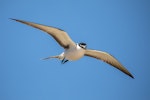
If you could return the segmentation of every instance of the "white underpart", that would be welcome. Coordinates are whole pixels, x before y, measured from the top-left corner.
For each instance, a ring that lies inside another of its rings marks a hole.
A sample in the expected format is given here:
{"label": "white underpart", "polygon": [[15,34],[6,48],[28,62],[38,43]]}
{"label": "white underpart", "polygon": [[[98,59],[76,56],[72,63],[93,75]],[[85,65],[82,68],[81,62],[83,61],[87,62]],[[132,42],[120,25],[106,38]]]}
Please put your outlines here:
{"label": "white underpart", "polygon": [[74,47],[68,49],[60,55],[62,58],[62,55],[65,59],[70,60],[77,60],[84,56],[85,50],[79,46],[77,45],[78,46]]}

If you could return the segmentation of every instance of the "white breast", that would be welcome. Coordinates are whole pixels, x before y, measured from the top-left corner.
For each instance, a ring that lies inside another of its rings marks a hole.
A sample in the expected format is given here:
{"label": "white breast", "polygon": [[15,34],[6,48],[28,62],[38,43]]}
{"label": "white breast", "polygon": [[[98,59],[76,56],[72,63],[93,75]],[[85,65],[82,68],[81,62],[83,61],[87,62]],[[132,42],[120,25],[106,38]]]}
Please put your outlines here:
{"label": "white breast", "polygon": [[85,50],[79,46],[77,44],[77,47],[73,48],[71,48],[65,51],[64,54],[65,58],[69,60],[77,60],[84,56],[84,54]]}

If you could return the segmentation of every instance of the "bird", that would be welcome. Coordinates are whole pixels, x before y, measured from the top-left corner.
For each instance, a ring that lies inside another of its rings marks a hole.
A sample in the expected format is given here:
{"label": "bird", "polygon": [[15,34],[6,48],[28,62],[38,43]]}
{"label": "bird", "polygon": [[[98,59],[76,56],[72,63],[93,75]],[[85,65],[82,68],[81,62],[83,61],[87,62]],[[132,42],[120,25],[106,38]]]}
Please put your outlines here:
{"label": "bird", "polygon": [[50,26],[39,24],[32,22],[30,22],[22,20],[11,18],[9,19],[19,22],[23,24],[25,24],[38,29],[43,31],[47,33],[54,38],[59,45],[64,48],[64,52],[63,52],[60,54],[55,56],[51,56],[46,58],[44,58],[44,60],[54,58],[56,58],[62,61],[60,62],[63,64],[69,61],[71,61],[78,60],[84,56],[86,56],[90,57],[95,58],[104,62],[116,68],[121,71],[125,74],[132,78],[134,78],[134,76],[119,62],[115,57],[108,53],[103,51],[91,49],[87,49],[87,44],[83,42],[79,43],[75,43],[70,37],[67,32],[66,32],[63,30],[62,29]]}

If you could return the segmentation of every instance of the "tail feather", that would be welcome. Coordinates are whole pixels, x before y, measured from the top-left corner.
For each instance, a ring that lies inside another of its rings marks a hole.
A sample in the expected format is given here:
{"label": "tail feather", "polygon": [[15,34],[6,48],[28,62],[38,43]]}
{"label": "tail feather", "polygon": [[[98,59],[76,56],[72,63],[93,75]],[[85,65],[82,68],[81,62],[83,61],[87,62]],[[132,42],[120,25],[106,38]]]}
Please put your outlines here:
{"label": "tail feather", "polygon": [[56,58],[60,59],[60,57],[58,56],[51,56],[49,57],[44,58],[41,60],[47,60],[52,58]]}

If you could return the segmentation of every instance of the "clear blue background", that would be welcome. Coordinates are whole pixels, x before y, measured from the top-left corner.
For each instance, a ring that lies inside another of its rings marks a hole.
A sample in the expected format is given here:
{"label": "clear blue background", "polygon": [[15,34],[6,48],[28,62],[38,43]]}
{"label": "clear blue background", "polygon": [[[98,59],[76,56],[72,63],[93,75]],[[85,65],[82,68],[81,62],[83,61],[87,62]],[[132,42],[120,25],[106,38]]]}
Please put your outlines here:
{"label": "clear blue background", "polygon": [[[150,0],[71,0],[1,0],[0,3],[0,72],[0,100],[150,100],[150,34]],[[100,50],[108,52],[113,55],[134,75],[135,79],[132,79],[126,75],[105,63],[88,57],[84,57],[77,61],[69,62],[63,65],[61,64],[59,60],[54,59],[45,61],[40,59],[49,56],[56,55],[62,52],[63,50],[54,40],[53,38],[41,31],[24,25],[11,20],[8,18],[15,18],[47,25],[58,27],[68,32],[74,41],[79,42],[85,42],[88,44],[88,48]]]}

